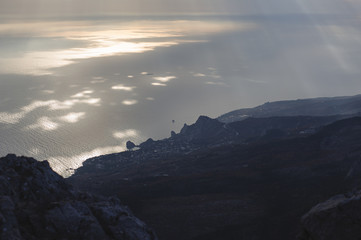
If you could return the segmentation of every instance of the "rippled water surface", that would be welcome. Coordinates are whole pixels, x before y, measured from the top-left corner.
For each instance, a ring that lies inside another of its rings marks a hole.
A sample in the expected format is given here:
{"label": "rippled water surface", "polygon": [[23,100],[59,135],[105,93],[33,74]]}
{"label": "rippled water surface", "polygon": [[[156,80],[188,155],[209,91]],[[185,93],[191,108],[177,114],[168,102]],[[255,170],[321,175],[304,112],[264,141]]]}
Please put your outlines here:
{"label": "rippled water surface", "polygon": [[32,156],[40,160],[48,159],[54,169],[65,176],[70,173],[69,169],[78,167],[87,158],[103,154],[122,151],[127,140],[139,143],[150,137],[157,139],[168,137],[171,130],[178,131],[185,122],[192,123],[202,114],[214,117],[231,110],[257,105],[267,101],[308,97],[358,94],[361,88],[360,71],[361,31],[358,17],[301,16],[291,17],[280,16],[254,17],[235,17],[109,18],[66,20],[9,20],[0,22],[0,154],[13,153]]}

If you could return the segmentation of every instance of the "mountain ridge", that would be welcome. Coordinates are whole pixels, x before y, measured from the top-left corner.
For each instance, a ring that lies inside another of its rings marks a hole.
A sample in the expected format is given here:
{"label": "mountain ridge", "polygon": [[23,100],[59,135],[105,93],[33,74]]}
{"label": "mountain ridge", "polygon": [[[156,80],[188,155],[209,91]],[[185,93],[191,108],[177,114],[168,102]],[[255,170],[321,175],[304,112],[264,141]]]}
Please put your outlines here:
{"label": "mountain ridge", "polygon": [[[247,236],[243,239],[293,239],[301,230],[299,223],[301,216],[317,203],[334,195],[360,187],[358,183],[361,169],[358,158],[361,147],[361,118],[344,116],[309,117],[305,116],[250,118],[242,121],[226,124],[203,116],[191,126],[186,125],[184,130],[162,141],[148,141],[146,148],[141,143],[139,150],[104,156],[89,160],[69,180],[80,189],[105,195],[110,195],[115,193],[134,209],[135,213],[143,218],[158,232],[160,239],[191,239],[195,240],[206,239],[242,239],[241,236]],[[240,129],[248,129],[260,125],[260,130],[250,139],[239,138]],[[281,126],[281,135],[271,130]],[[303,132],[311,126],[316,126],[313,132]],[[209,127],[215,131],[201,131]],[[212,139],[213,133],[217,142],[206,140]],[[270,217],[275,219],[273,223],[269,222]],[[220,136],[226,136],[220,142]],[[178,217],[171,217],[170,212]]]}
{"label": "mountain ridge", "polygon": [[[179,133],[172,132],[171,137],[156,141],[149,139],[141,144],[134,150],[101,156],[87,160],[67,181],[82,190],[107,196],[115,195],[123,200],[143,219],[156,230],[161,239],[185,240],[248,239],[259,240],[293,239],[300,233],[307,231],[307,227],[300,224],[301,217],[317,204],[335,195],[361,188],[361,166],[359,158],[361,154],[361,120],[359,108],[361,94],[350,97],[323,98],[270,103],[267,111],[259,111],[262,106],[255,110],[257,114],[235,121],[224,122],[201,115],[194,124],[184,126]],[[296,105],[301,108],[319,101],[310,111],[318,114],[323,113],[336,113],[324,116],[288,115],[293,112],[288,110]],[[276,109],[273,116],[270,109]],[[317,110],[326,106],[326,110]],[[342,107],[352,102],[349,107]]]}
{"label": "mountain ridge", "polygon": [[303,99],[268,102],[253,108],[247,108],[235,110],[221,115],[217,118],[219,121],[227,123],[242,120],[249,117],[258,117],[281,116],[319,116],[342,115],[356,114],[361,112],[361,94],[351,96],[326,97]]}

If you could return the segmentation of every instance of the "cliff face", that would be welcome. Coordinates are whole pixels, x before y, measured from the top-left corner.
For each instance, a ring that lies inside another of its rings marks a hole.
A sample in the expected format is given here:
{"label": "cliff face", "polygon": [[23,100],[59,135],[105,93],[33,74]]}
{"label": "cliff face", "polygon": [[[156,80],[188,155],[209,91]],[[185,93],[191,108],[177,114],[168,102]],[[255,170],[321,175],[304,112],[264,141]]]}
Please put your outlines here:
{"label": "cliff face", "polygon": [[338,239],[356,240],[360,239],[361,233],[361,191],[351,196],[338,195],[328,200],[313,207],[308,213],[303,216],[302,220],[303,230],[299,240],[340,240]]}
{"label": "cliff face", "polygon": [[155,233],[132,214],[128,208],[120,204],[119,200],[115,198],[100,198],[87,194],[83,194],[75,191],[65,182],[63,178],[51,170],[47,161],[39,162],[32,158],[20,157],[9,155],[0,159],[0,239],[22,240],[43,239],[97,239],[157,240]]}

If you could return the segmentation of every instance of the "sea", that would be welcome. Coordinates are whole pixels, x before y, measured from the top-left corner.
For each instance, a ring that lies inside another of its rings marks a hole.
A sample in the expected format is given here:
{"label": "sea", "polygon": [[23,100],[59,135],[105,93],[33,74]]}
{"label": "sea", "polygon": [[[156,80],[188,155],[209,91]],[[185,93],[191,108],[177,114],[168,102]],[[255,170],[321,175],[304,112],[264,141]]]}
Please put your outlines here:
{"label": "sea", "polygon": [[64,177],[69,177],[88,158],[126,150],[125,143],[130,140],[138,144],[150,138],[155,140],[170,137],[171,131],[179,131],[185,123],[191,124],[201,115],[206,115],[214,118],[231,110],[256,106],[268,101],[326,96],[337,96],[359,94],[361,87],[361,26],[359,16],[311,15],[246,15],[240,16],[184,15],[154,16],[93,16],[83,17],[24,19],[0,18],[0,155],[11,153],[33,157],[40,161],[48,160],[52,168]]}

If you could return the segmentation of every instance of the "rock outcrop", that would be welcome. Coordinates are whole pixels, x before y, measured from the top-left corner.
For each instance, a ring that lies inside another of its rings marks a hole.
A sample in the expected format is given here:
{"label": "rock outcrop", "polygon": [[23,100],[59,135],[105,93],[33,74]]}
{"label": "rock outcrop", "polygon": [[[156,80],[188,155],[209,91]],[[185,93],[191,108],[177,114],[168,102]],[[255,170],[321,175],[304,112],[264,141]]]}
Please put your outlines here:
{"label": "rock outcrop", "polygon": [[20,157],[10,154],[0,159],[0,239],[22,240],[49,239],[71,239],[104,240],[111,239],[134,240],[156,240],[157,238],[154,232],[141,221],[132,215],[129,209],[121,204],[117,198],[102,198],[74,191],[71,186],[66,183],[63,178],[51,170],[47,161],[40,162],[32,158]]}
{"label": "rock outcrop", "polygon": [[338,195],[328,200],[313,207],[302,219],[303,230],[299,240],[341,240],[339,239],[348,240],[359,240],[361,237],[361,191],[351,196]]}
{"label": "rock outcrop", "polygon": [[199,145],[205,145],[223,142],[227,140],[234,140],[237,135],[236,131],[227,128],[224,123],[222,123],[215,119],[210,118],[206,116],[200,116],[197,121],[193,124],[189,126],[185,124],[178,135],[174,137],[183,142],[188,142]]}

